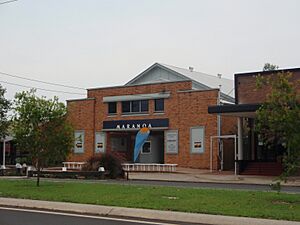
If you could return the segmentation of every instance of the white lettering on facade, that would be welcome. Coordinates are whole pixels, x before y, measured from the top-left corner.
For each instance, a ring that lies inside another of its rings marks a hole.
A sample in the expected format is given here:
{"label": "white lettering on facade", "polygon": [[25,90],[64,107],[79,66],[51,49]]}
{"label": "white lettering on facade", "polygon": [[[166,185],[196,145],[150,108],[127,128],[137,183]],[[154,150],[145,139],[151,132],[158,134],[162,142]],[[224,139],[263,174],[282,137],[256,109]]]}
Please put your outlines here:
{"label": "white lettering on facade", "polygon": [[116,125],[116,129],[138,129],[148,127],[148,128],[152,128],[152,124],[150,122],[149,124],[143,123],[142,125],[140,124],[124,124],[122,125],[118,124]]}

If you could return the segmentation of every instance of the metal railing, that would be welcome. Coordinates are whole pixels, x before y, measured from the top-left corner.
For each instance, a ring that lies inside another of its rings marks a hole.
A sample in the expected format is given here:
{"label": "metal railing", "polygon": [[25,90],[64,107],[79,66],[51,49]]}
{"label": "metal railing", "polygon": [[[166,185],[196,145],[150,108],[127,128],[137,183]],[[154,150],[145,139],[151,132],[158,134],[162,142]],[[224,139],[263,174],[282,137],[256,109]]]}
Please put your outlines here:
{"label": "metal railing", "polygon": [[177,164],[165,164],[147,163],[124,163],[123,165],[122,163],[123,170],[126,172],[176,172],[176,170]]}

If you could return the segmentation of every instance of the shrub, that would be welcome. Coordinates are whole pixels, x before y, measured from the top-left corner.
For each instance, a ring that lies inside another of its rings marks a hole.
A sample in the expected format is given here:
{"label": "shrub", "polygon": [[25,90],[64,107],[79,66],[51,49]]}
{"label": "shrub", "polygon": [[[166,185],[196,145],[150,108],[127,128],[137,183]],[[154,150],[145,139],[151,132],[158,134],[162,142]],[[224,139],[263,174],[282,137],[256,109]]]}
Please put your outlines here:
{"label": "shrub", "polygon": [[106,153],[102,155],[91,156],[87,161],[87,163],[84,167],[83,170],[92,171],[98,171],[99,167],[104,167],[106,172],[107,172],[109,177],[113,179],[124,176],[124,173],[122,168],[121,161],[116,157],[112,154],[108,153]]}

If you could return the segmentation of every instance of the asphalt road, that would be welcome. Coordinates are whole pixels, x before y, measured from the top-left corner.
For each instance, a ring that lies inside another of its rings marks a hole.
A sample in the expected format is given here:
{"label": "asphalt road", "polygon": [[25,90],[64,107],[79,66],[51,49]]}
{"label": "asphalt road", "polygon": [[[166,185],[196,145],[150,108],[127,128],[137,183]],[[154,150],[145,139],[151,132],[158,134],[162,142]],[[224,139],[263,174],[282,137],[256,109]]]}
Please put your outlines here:
{"label": "asphalt road", "polygon": [[41,211],[26,209],[8,208],[4,208],[0,207],[0,224],[3,225],[176,225],[180,224],[185,225],[193,225],[190,223],[183,223],[156,221],[148,221],[135,219],[125,218],[116,218],[85,215],[66,213],[45,211]]}

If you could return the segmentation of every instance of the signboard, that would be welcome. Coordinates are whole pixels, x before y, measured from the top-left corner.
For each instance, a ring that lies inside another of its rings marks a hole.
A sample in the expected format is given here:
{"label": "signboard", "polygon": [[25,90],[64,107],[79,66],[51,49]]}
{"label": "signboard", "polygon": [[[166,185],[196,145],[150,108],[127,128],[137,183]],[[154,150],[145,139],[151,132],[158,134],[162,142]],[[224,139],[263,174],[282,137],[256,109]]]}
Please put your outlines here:
{"label": "signboard", "polygon": [[84,151],[84,131],[75,131],[74,134],[75,141],[74,146],[74,153],[83,153]]}
{"label": "signboard", "polygon": [[176,130],[169,130],[165,132],[165,137],[166,149],[166,153],[175,154],[179,153],[178,152],[178,131]]}
{"label": "signboard", "polygon": [[204,142],[205,138],[204,127],[194,127],[192,128],[191,129],[191,153],[203,153],[205,149],[204,148]]}
{"label": "signboard", "polygon": [[145,127],[149,128],[150,130],[154,128],[168,128],[169,124],[169,119],[148,119],[144,120],[123,120],[107,121],[103,121],[103,129],[106,130],[138,130]]}
{"label": "signboard", "polygon": [[105,151],[105,143],[106,139],[105,132],[96,132],[95,135],[95,152],[98,153],[104,153]]}

